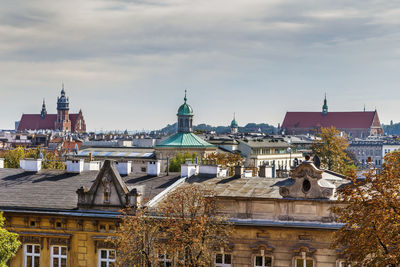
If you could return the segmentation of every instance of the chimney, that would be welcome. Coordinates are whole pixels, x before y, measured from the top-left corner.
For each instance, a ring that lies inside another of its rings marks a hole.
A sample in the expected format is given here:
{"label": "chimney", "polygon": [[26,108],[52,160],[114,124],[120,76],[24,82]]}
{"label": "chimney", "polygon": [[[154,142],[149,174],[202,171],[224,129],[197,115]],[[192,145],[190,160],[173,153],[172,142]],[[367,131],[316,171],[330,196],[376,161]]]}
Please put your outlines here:
{"label": "chimney", "polygon": [[199,174],[213,175],[217,176],[219,175],[220,167],[216,164],[216,160],[206,160],[202,162],[202,163],[199,167]]}
{"label": "chimney", "polygon": [[21,168],[26,171],[31,172],[39,172],[41,169],[42,163],[42,159],[21,159],[20,162],[20,168]]}
{"label": "chimney", "polygon": [[235,166],[234,169],[235,173],[234,177],[239,178],[243,176],[243,172],[244,170],[243,166],[242,166],[239,164]]}
{"label": "chimney", "polygon": [[148,176],[158,176],[160,175],[161,165],[159,161],[149,161],[147,164],[147,172]]}
{"label": "chimney", "polygon": [[81,173],[84,169],[84,160],[82,159],[73,159],[71,160],[67,160],[66,163],[66,172],[69,173]]}
{"label": "chimney", "polygon": [[101,166],[101,162],[99,161],[88,161],[90,162],[85,162],[84,165],[84,171],[96,171],[100,170]]}
{"label": "chimney", "polygon": [[4,168],[4,158],[0,158],[0,169],[3,168]]}
{"label": "chimney", "polygon": [[118,161],[120,162],[115,162],[115,165],[120,175],[121,175],[125,176],[130,174],[131,172],[131,161]]}
{"label": "chimney", "polygon": [[181,165],[181,177],[188,177],[188,178],[199,173],[199,166],[196,164],[190,163],[186,163]]}

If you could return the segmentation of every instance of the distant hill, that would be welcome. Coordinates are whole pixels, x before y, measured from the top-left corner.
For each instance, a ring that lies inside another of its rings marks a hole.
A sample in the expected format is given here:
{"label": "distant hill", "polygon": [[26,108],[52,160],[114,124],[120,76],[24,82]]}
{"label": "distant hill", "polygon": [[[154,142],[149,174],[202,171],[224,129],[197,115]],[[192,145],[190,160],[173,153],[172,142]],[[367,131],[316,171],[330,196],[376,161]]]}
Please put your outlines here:
{"label": "distant hill", "polygon": [[[273,134],[277,132],[277,128],[271,125],[264,123],[257,124],[255,123],[249,123],[243,127],[239,127],[239,132],[243,133],[254,132],[258,132],[260,129],[260,132],[267,134]],[[225,133],[229,133],[230,131],[230,127],[228,126],[213,126],[205,124],[200,124],[195,126],[194,127],[194,131],[207,132],[214,131],[219,134]],[[161,132],[167,134],[171,134],[176,132],[177,130],[177,123],[175,123],[171,125],[169,124],[165,127],[159,130]]]}
{"label": "distant hill", "polygon": [[386,125],[382,124],[382,127],[385,134],[390,135],[396,135],[400,136],[400,123],[393,123],[392,121],[390,125]]}

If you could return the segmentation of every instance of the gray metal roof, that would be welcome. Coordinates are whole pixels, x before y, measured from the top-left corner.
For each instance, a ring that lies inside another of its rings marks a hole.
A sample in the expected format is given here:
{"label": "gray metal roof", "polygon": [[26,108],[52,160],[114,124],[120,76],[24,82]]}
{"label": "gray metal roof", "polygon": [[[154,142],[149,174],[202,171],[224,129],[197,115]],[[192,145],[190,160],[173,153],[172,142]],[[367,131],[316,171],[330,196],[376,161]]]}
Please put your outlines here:
{"label": "gray metal roof", "polygon": [[[76,190],[82,186],[89,188],[96,178],[98,171],[85,171],[79,174],[66,173],[65,171],[51,170],[43,170],[37,173],[27,172],[21,169],[6,169],[0,169],[0,209],[7,207],[39,208],[63,210],[72,209],[76,209],[78,200]],[[143,199],[150,199],[180,178],[178,173],[173,173],[168,176],[164,175],[157,177],[152,177],[141,174],[131,174],[122,178],[129,189],[138,188],[138,192],[143,192]]]}

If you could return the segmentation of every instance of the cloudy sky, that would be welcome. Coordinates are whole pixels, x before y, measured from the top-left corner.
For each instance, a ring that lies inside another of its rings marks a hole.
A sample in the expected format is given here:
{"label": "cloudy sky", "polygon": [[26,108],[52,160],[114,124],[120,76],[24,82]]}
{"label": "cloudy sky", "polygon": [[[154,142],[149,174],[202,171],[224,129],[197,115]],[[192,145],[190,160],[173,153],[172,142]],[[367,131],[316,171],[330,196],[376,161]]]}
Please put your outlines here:
{"label": "cloudy sky", "polygon": [[42,99],[45,97],[49,113],[55,113],[56,101],[63,81],[70,100],[71,113],[82,109],[89,129],[157,129],[176,120],[176,110],[183,101],[184,90],[188,88],[188,102],[194,107],[196,124],[227,125],[236,111],[239,124],[250,122],[264,122],[276,125],[283,120],[286,111],[321,111],[323,95],[327,93],[330,111],[343,111],[362,110],[365,103],[367,110],[377,109],[382,122],[400,121],[400,4],[398,0],[337,0],[333,1],[319,0],[135,0],[131,1],[73,0],[65,1],[43,0],[2,0],[0,4],[0,128],[12,128],[22,113],[40,113]]}

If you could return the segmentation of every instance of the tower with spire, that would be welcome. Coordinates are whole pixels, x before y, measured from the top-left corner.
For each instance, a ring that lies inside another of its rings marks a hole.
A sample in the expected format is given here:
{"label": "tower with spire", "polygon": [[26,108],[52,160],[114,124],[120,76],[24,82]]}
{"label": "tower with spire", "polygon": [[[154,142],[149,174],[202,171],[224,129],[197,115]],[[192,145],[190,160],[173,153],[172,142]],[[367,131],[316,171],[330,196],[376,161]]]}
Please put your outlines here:
{"label": "tower with spire", "polygon": [[238,124],[235,118],[235,112],[233,115],[233,120],[231,122],[230,126],[231,130],[231,134],[234,134],[238,133]]}
{"label": "tower with spire", "polygon": [[328,107],[327,103],[326,92],[325,94],[324,103],[322,109],[322,113],[323,115],[327,115],[328,111]]}
{"label": "tower with spire", "polygon": [[178,133],[189,133],[193,132],[193,124],[192,126],[193,118],[193,114],[194,116],[193,110],[191,106],[187,104],[187,90],[185,90],[185,93],[184,102],[179,108],[177,113],[178,121]]}
{"label": "tower with spire", "polygon": [[41,116],[40,114],[42,120],[43,119],[46,117],[47,113],[45,102],[45,99],[43,99],[42,109],[41,112]]}
{"label": "tower with spire", "polygon": [[57,130],[70,132],[71,130],[71,122],[69,116],[69,98],[67,97],[66,96],[64,88],[64,84],[62,83],[61,97],[57,97],[57,118],[55,124],[55,129]]}

